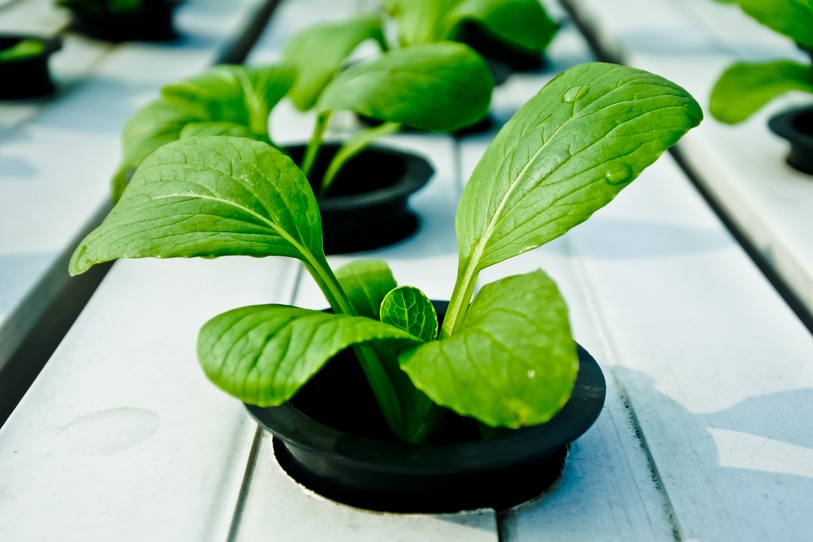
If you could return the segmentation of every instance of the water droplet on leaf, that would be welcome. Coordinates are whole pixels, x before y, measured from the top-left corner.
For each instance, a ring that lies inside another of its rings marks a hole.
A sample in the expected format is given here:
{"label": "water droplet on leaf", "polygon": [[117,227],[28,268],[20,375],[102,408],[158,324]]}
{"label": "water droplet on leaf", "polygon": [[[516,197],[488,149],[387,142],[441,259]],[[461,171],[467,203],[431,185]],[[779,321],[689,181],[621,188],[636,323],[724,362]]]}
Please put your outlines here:
{"label": "water droplet on leaf", "polygon": [[632,170],[627,164],[615,164],[612,168],[605,173],[605,178],[608,183],[613,185],[622,184],[629,181],[632,175]]}
{"label": "water droplet on leaf", "polygon": [[535,376],[535,370],[531,369],[527,371],[527,374],[528,378],[534,378]]}
{"label": "water droplet on leaf", "polygon": [[583,96],[588,90],[588,86],[574,86],[566,91],[563,96],[563,101],[566,103],[573,103]]}

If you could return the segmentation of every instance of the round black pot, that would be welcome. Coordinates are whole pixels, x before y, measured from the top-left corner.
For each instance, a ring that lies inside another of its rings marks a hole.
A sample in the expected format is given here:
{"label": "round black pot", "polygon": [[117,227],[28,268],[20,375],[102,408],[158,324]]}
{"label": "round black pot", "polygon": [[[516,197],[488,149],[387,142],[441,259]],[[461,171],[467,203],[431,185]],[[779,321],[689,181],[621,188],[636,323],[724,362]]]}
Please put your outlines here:
{"label": "round black pot", "polygon": [[[391,149],[369,148],[347,162],[333,182],[325,197],[318,199],[322,222],[324,248],[327,255],[371,250],[393,244],[406,238],[417,230],[418,220],[408,209],[408,197],[426,185],[434,172],[427,160],[419,156]],[[326,144],[320,151],[311,175],[312,185],[321,178],[339,147],[334,144]],[[305,149],[304,144],[286,148],[294,162],[300,163]]]}
{"label": "round black pot", "polygon": [[112,42],[137,41],[169,41],[174,40],[178,37],[173,25],[173,13],[176,3],[162,0],[152,2],[147,0],[141,8],[133,12],[121,13],[71,7],[71,29],[91,37]]}
{"label": "round black pot", "polygon": [[[397,442],[391,436],[352,350],[346,350],[331,360],[288,404],[267,408],[245,405],[249,412],[260,425],[273,434],[275,455],[281,466],[297,481],[323,496],[353,506],[380,511],[420,513],[448,513],[482,508],[507,509],[540,495],[560,477],[568,445],[584,433],[596,420],[603,406],[606,390],[603,374],[594,359],[579,345],[580,367],[573,395],[559,413],[546,424],[508,432],[486,440],[482,439],[476,421],[448,412],[434,440],[420,446]],[[445,311],[445,304],[434,303]]]}
{"label": "round black pot", "polygon": [[15,35],[0,35],[0,51],[9,48],[24,40],[34,40],[44,44],[44,50],[37,54],[20,58],[0,60],[0,99],[17,99],[37,97],[47,95],[55,89],[49,73],[48,64],[49,56],[62,47],[62,41],[58,38],[45,38],[33,36]]}
{"label": "round black pot", "polygon": [[516,72],[537,71],[546,67],[546,60],[542,54],[518,49],[494,38],[479,25],[469,22],[465,22],[461,26],[456,40],[465,43],[482,55],[487,61],[495,79],[495,84],[499,85],[505,81],[512,71]]}
{"label": "round black pot", "polygon": [[813,175],[813,105],[809,107],[794,109],[772,117],[769,121],[769,127],[776,134],[790,142],[791,148],[787,161],[790,166],[804,173]]}

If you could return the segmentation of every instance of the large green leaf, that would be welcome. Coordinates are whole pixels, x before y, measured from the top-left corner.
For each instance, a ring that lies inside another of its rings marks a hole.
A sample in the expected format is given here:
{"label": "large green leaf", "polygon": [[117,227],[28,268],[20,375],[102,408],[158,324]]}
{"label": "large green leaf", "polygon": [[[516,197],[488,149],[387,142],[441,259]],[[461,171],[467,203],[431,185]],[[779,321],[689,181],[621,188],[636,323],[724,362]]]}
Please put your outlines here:
{"label": "large green leaf", "polygon": [[556,33],[558,26],[547,14],[539,0],[463,0],[454,8],[449,16],[450,23],[453,27],[466,20],[481,26],[490,34],[496,38],[519,49],[534,52],[541,52],[545,50]]}
{"label": "large green leaf", "polygon": [[381,321],[407,331],[424,342],[434,341],[437,337],[438,327],[438,318],[432,303],[420,289],[410,286],[403,286],[391,290],[386,296],[380,306],[380,317]]}
{"label": "large green leaf", "polygon": [[348,296],[358,315],[378,320],[381,304],[388,292],[398,286],[391,271],[385,262],[380,260],[357,260],[344,265],[335,271],[335,276],[342,288]]}
{"label": "large green leaf", "polygon": [[320,111],[335,110],[349,110],[388,122],[393,122],[427,130],[449,131],[469,125],[481,119],[487,112],[493,87],[493,80],[483,59],[466,45],[452,43],[426,44],[391,51],[374,60],[358,64],[340,73],[323,92],[319,105]]}
{"label": "large green leaf", "polygon": [[712,91],[709,110],[713,117],[722,122],[733,124],[742,122],[774,98],[788,91],[797,90],[813,93],[813,68],[809,65],[788,61],[773,61],[764,63],[738,63],[731,66],[722,74]]}
{"label": "large green leaf", "polygon": [[416,385],[434,401],[463,415],[472,416],[489,425],[514,428],[542,423],[548,420],[560,410],[572,392],[578,368],[576,347],[570,333],[566,305],[553,281],[541,270],[529,274],[510,277],[485,285],[474,299],[458,332],[452,337],[424,344],[401,355],[401,365]]}
{"label": "large green leaf", "polygon": [[813,48],[813,0],[718,0],[719,2],[737,4],[746,13],[762,24],[792,39],[804,47]]}
{"label": "large green leaf", "polygon": [[283,51],[283,62],[295,67],[297,74],[296,80],[290,91],[290,95],[295,106],[302,111],[311,109],[316,103],[322,91],[331,80],[352,51],[360,44],[369,39],[375,39],[384,50],[386,47],[380,21],[377,17],[366,16],[338,23],[328,23],[312,26],[297,34],[289,40]]}
{"label": "large green leaf", "polygon": [[225,137],[202,137],[173,142],[159,149],[142,163],[120,201],[100,226],[85,238],[74,253],[70,263],[70,274],[82,273],[95,264],[122,257],[212,257],[228,255],[247,255],[254,256],[281,255],[301,259],[312,266],[324,262],[320,215],[318,207],[307,180],[289,158],[269,145],[243,138]]}
{"label": "large green leaf", "polygon": [[245,402],[261,406],[276,406],[288,400],[333,356],[348,346],[386,339],[392,345],[410,346],[420,342],[405,331],[368,318],[334,314],[280,305],[261,305],[241,308],[224,313],[207,322],[200,331],[197,348],[199,361],[209,379],[222,389]]}
{"label": "large green leaf", "polygon": [[253,133],[247,126],[231,122],[192,122],[185,125],[180,132],[180,139],[185,139],[193,137],[222,136],[243,137],[258,140],[263,140],[261,136]]}
{"label": "large green leaf", "polygon": [[702,120],[702,111],[696,102],[685,90],[664,78],[634,68],[600,63],[588,63],[574,67],[555,78],[517,112],[488,147],[465,188],[456,214],[456,227],[460,258],[460,273],[467,285],[484,268],[537,247],[561,235],[606,204],[685,133]]}

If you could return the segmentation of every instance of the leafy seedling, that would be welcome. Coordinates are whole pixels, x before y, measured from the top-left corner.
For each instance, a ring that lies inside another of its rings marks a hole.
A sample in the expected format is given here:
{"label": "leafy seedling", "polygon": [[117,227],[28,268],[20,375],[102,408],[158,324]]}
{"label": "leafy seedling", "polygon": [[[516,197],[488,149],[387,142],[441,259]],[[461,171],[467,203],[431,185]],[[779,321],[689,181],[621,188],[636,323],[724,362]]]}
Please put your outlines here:
{"label": "leafy seedling", "polygon": [[386,4],[388,13],[397,21],[399,40],[402,46],[459,39],[463,25],[467,23],[479,27],[494,40],[502,43],[520,52],[541,54],[548,47],[559,26],[551,19],[538,0],[388,0]]}
{"label": "leafy seedling", "polygon": [[456,218],[459,258],[457,279],[441,329],[431,303],[417,287],[398,287],[385,262],[357,261],[332,272],[323,253],[319,208],[302,171],[283,153],[264,142],[232,137],[204,137],[167,144],[143,161],[122,198],[100,227],[87,236],[71,258],[70,273],[75,275],[98,263],[124,257],[288,256],[300,260],[324,294],[334,314],[275,304],[243,307],[217,316],[203,326],[198,340],[198,357],[205,373],[219,387],[245,402],[270,407],[287,401],[340,350],[353,347],[392,433],[405,442],[423,442],[438,426],[445,407],[494,427],[517,428],[546,422],[560,410],[572,392],[578,368],[576,346],[570,332],[566,305],[553,281],[542,270],[494,281],[473,294],[481,270],[537,247],[565,233],[607,203],[703,117],[700,107],[685,90],[658,76],[628,67],[593,62],[577,66],[556,77],[514,115],[487,149],[463,192]]}
{"label": "leafy seedling", "polygon": [[[454,43],[440,43],[389,51],[377,58],[350,67],[331,79],[324,89],[318,91],[317,121],[302,163],[302,170],[309,175],[324,141],[324,135],[333,111],[346,110],[364,114],[385,122],[381,126],[359,132],[348,140],[337,152],[318,186],[317,192],[324,194],[346,162],[369,146],[377,137],[397,131],[403,123],[429,130],[450,131],[472,123],[484,116],[490,104],[493,81],[483,60],[467,46]],[[294,85],[296,70],[286,64],[262,67],[218,66],[199,75],[164,87],[160,98],[140,109],[128,122],[124,130],[122,163],[114,178],[114,200],[120,197],[130,173],[150,154],[165,144],[187,137],[207,135],[242,136],[274,145],[267,127],[271,110]],[[314,91],[310,86],[300,88],[300,94],[311,96]]]}
{"label": "leafy seedling", "polygon": [[[812,64],[786,60],[778,60],[769,62],[751,63],[740,62],[732,65],[725,70],[713,88],[710,101],[710,112],[715,119],[728,124],[735,124],[745,120],[775,98],[791,90],[813,93],[813,68]],[[733,3],[739,5],[744,12],[760,23],[793,40],[801,48],[813,53],[813,0],[716,0],[723,3]]]}

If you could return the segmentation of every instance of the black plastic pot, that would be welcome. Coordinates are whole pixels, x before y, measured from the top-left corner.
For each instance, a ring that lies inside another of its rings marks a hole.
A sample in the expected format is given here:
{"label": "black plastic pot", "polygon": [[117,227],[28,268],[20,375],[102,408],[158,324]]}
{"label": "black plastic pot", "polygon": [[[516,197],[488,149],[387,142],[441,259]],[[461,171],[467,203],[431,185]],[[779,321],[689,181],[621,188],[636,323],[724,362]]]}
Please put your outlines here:
{"label": "black plastic pot", "polygon": [[36,54],[19,58],[0,60],[0,99],[20,99],[37,97],[47,95],[55,89],[48,68],[48,62],[50,55],[62,47],[62,41],[58,38],[46,38],[22,35],[0,35],[0,50],[8,49],[25,40],[32,40],[44,44],[44,49]]}
{"label": "black plastic pot", "polygon": [[[482,439],[476,421],[448,412],[434,440],[426,444],[414,445],[397,442],[391,437],[355,356],[348,349],[332,359],[290,402],[278,407],[264,408],[246,405],[249,412],[260,425],[273,434],[275,455],[280,464],[294,479],[323,496],[353,506],[380,511],[423,513],[447,513],[482,508],[506,509],[538,496],[560,477],[568,445],[585,432],[596,420],[603,406],[606,392],[605,380],[597,363],[583,348],[578,347],[580,367],[573,395],[562,410],[546,424],[508,432],[487,440]],[[445,312],[447,303],[434,302],[439,312]]]}
{"label": "black plastic pot", "polygon": [[173,10],[178,2],[161,0],[153,1],[147,0],[140,9],[129,12],[117,12],[74,6],[70,7],[72,19],[71,24],[71,29],[91,37],[111,42],[140,41],[158,42],[175,40],[178,36],[173,25]]}
{"label": "black plastic pot", "polygon": [[[426,185],[434,172],[427,160],[419,156],[395,150],[375,147],[367,149],[346,163],[325,196],[318,199],[322,221],[324,247],[327,254],[345,253],[376,249],[401,241],[416,231],[419,220],[408,210],[408,197]],[[321,179],[332,158],[338,150],[339,145],[327,144],[321,149],[311,174],[312,186],[316,180]],[[287,148],[288,152],[296,162],[300,164],[305,148],[304,144]]]}
{"label": "black plastic pot", "polygon": [[769,121],[769,127],[776,134],[790,142],[791,148],[787,161],[790,166],[804,173],[813,175],[813,106],[795,109],[773,116]]}
{"label": "black plastic pot", "polygon": [[497,85],[501,84],[510,75],[510,71],[518,72],[535,71],[545,68],[547,64],[544,56],[540,53],[523,50],[509,45],[493,37],[479,25],[466,21],[460,28],[456,39],[470,46],[484,57],[489,64]]}

